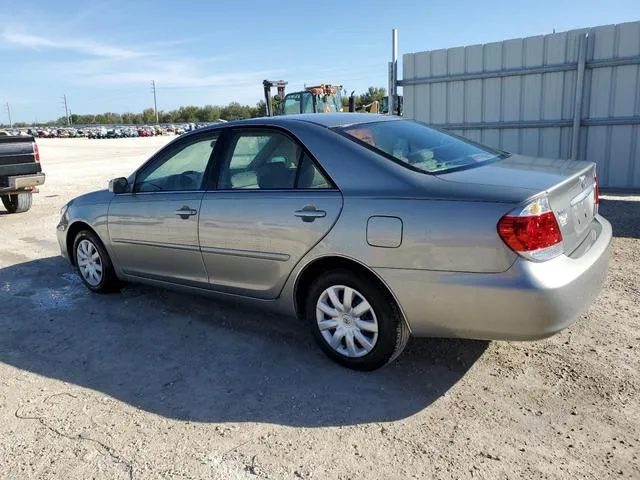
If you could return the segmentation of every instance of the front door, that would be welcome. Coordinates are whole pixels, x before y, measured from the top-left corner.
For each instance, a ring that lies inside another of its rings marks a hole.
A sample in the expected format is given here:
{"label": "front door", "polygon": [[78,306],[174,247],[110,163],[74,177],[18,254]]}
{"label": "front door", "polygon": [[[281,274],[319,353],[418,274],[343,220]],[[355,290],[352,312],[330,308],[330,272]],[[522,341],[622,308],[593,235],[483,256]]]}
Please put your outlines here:
{"label": "front door", "polygon": [[212,289],[220,291],[270,299],[278,296],[292,269],[307,252],[323,238],[337,220],[342,207],[342,196],[295,139],[280,131],[244,129],[234,131],[231,135],[218,180],[218,189],[205,192],[202,202],[199,231],[201,249]]}
{"label": "front door", "polygon": [[198,239],[198,226],[206,176],[213,158],[218,132],[204,132],[203,134],[190,136],[169,145],[150,160],[136,175],[132,193],[116,195],[110,205],[108,220],[109,235],[119,264],[126,274],[146,278],[208,288],[208,277],[200,251]]}

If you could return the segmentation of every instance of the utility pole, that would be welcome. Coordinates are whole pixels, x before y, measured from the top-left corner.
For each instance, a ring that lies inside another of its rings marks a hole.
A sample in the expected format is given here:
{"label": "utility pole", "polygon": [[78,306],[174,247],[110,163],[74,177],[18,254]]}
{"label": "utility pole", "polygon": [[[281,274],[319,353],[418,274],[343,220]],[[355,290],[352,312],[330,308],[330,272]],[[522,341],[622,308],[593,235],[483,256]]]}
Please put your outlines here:
{"label": "utility pole", "polygon": [[8,102],[7,101],[5,106],[7,111],[9,123],[9,128],[12,128],[12,123],[10,106]]}
{"label": "utility pole", "polygon": [[153,94],[154,100],[154,111],[156,119],[156,124],[159,124],[159,119],[157,107],[156,87],[155,82],[153,79],[151,82],[151,89]]}
{"label": "utility pole", "polygon": [[388,105],[389,115],[393,115],[397,114],[396,110],[398,101],[397,92],[397,29],[392,29],[392,60],[389,65],[389,82]]}
{"label": "utility pole", "polygon": [[64,104],[65,110],[65,115],[67,126],[71,125],[70,124],[70,119],[68,109],[68,104],[66,94],[64,94],[62,98]]}

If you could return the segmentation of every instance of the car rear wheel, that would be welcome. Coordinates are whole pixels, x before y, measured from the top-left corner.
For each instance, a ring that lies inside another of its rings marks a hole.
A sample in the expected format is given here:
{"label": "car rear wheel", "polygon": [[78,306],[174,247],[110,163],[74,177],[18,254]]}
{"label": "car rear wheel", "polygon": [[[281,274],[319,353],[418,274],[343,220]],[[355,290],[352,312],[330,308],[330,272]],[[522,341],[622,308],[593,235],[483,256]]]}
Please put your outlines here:
{"label": "car rear wheel", "polygon": [[321,275],[311,286],[306,305],[306,316],[316,340],[324,352],[337,363],[349,368],[367,371],[379,368],[391,362],[403,351],[410,336],[409,330],[400,313],[393,299],[374,282],[367,278],[362,278],[346,270],[339,270]]}
{"label": "car rear wheel", "polygon": [[95,233],[87,230],[82,230],[76,236],[74,242],[74,262],[78,273],[84,284],[91,290],[98,293],[108,293],[117,289],[119,283],[110,258],[105,248],[100,240]]}
{"label": "car rear wheel", "polygon": [[28,211],[32,205],[32,192],[24,192],[16,194],[8,195],[4,195],[1,197],[3,205],[9,213],[20,213]]}

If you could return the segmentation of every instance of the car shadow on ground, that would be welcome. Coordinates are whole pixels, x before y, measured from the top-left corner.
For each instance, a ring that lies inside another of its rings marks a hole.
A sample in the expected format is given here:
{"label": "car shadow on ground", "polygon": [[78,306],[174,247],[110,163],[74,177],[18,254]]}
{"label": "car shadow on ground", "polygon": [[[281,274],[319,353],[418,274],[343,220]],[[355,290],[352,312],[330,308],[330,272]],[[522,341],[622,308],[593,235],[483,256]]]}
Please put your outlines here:
{"label": "car shadow on ground", "polygon": [[323,355],[301,322],[205,298],[148,287],[127,285],[118,294],[98,295],[88,292],[63,258],[50,257],[0,269],[0,332],[0,361],[23,370],[95,390],[150,412],[174,419],[208,422],[265,422],[296,426],[321,426],[390,421],[408,417],[424,409],[455,385],[487,348],[487,342],[437,339],[412,340],[402,356],[388,367],[372,373],[353,372],[334,364]]}
{"label": "car shadow on ground", "polygon": [[640,239],[640,201],[631,201],[612,194],[607,194],[607,198],[600,198],[599,213],[607,219],[612,224],[613,234],[616,237],[631,238]]}

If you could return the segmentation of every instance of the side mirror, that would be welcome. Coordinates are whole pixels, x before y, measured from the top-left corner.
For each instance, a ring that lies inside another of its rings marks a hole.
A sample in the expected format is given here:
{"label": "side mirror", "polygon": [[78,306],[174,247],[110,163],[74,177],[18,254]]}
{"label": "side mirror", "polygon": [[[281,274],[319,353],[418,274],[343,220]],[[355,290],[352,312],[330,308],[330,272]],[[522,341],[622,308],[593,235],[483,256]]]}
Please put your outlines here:
{"label": "side mirror", "polygon": [[129,193],[129,186],[127,178],[123,177],[120,177],[115,179],[110,180],[109,185],[109,192],[116,194]]}

